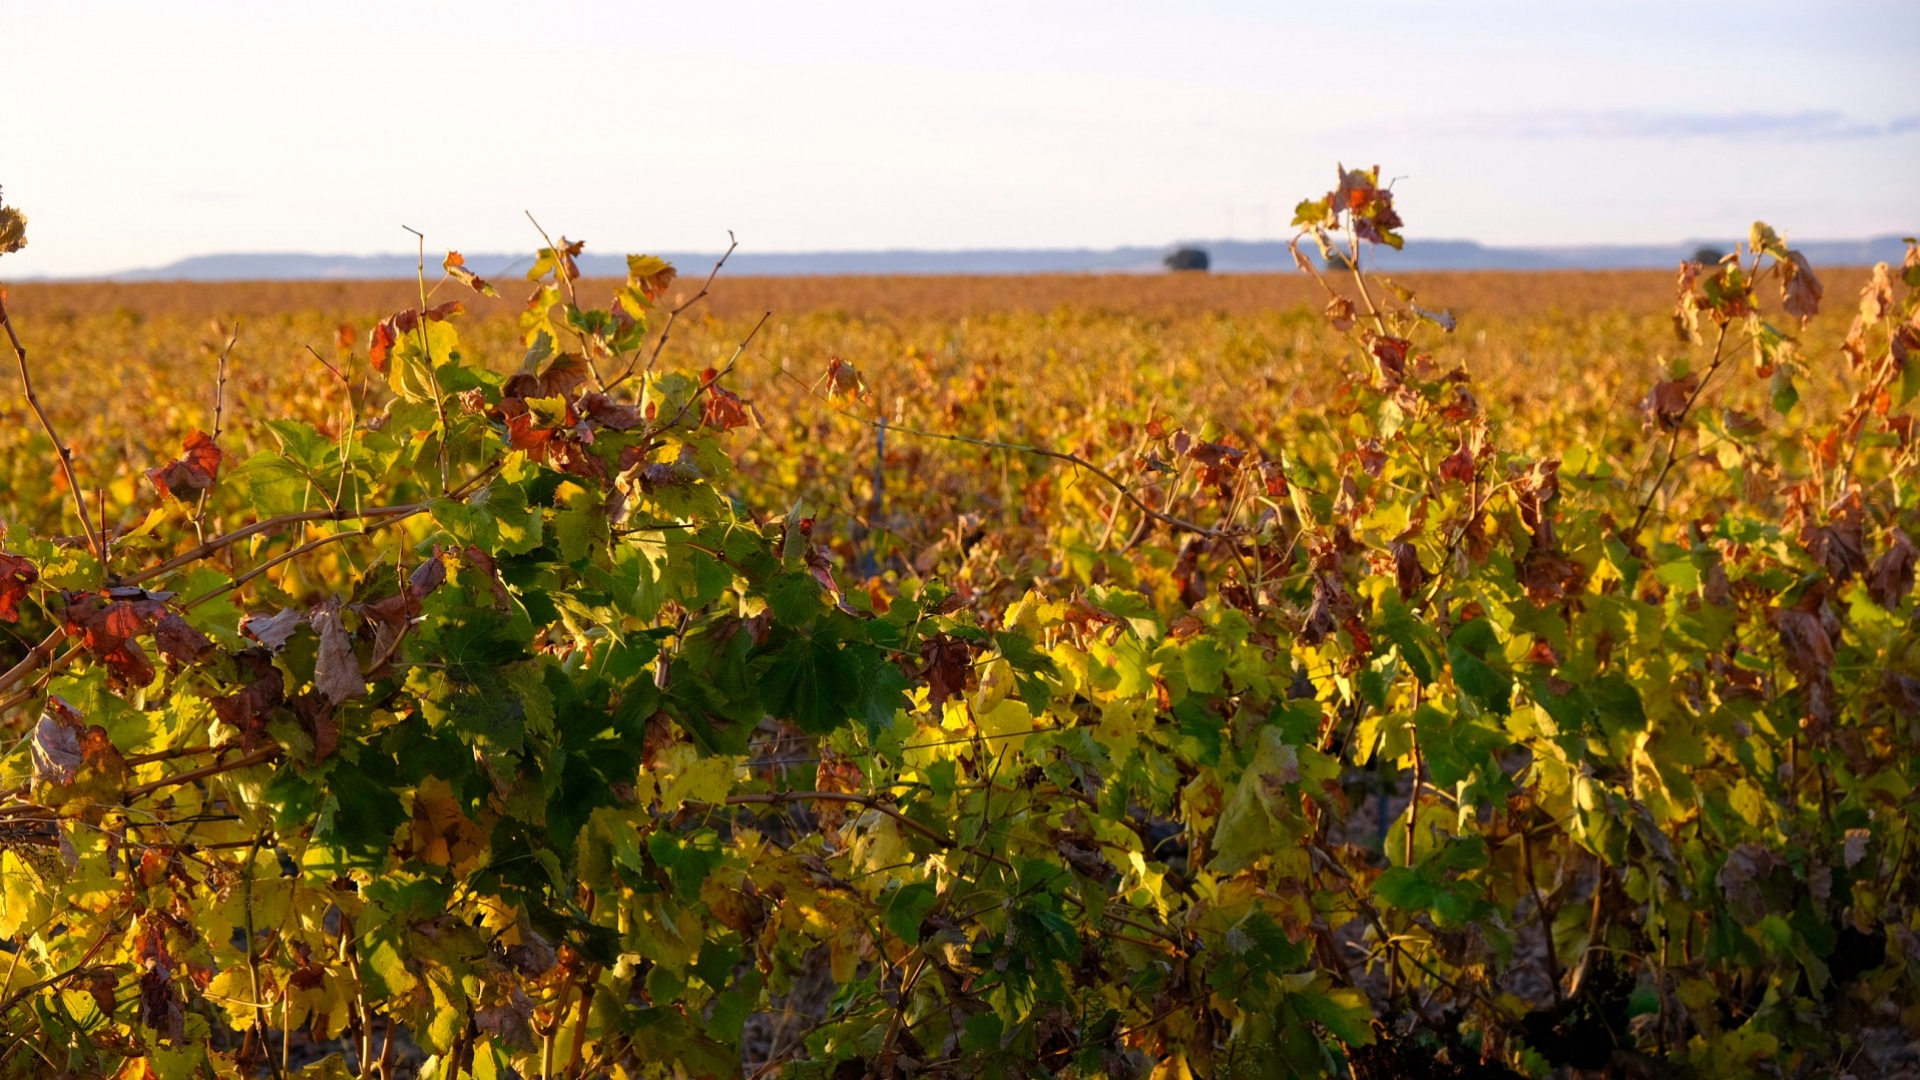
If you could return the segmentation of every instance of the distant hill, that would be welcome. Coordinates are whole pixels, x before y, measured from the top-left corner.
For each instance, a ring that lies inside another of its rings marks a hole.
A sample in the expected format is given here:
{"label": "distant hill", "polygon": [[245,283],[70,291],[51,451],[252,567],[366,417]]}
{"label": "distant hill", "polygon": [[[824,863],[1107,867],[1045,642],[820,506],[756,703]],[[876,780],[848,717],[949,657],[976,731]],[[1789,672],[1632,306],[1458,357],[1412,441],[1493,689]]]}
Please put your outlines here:
{"label": "distant hill", "polygon": [[[839,251],[783,253],[735,252],[726,272],[746,276],[1103,273],[1162,273],[1162,259],[1177,246],[1208,250],[1215,272],[1294,272],[1292,256],[1282,241],[1185,241],[1162,247],[1133,246],[1108,249],[1004,249]],[[1703,247],[1731,251],[1732,240],[1692,240],[1670,245],[1609,245],[1554,247],[1497,247],[1464,240],[1410,240],[1402,252],[1378,247],[1369,256],[1377,268],[1388,271],[1455,270],[1591,270],[1671,268]],[[299,253],[250,253],[195,256],[162,266],[100,276],[109,281],[339,280],[412,278],[416,273],[415,255],[323,255]],[[1906,247],[1899,237],[1887,236],[1867,240],[1802,242],[1797,245],[1815,266],[1899,264]],[[512,276],[530,264],[527,255],[468,254],[468,266],[484,276]],[[577,260],[587,276],[624,276],[624,256],[587,253]],[[661,252],[687,275],[705,271],[718,253]]]}

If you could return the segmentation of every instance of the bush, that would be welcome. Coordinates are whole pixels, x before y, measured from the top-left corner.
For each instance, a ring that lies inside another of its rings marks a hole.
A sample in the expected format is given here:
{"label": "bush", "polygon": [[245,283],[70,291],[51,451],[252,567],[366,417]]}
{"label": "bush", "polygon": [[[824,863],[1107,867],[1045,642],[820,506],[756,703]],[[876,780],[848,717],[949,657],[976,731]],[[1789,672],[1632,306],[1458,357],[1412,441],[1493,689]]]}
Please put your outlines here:
{"label": "bush", "polygon": [[[0,561],[0,615],[35,643],[0,680],[12,788],[0,810],[0,935],[13,941],[0,1012],[11,1075],[147,1067],[155,1076],[266,1075],[294,1046],[344,1055],[307,1073],[368,1072],[406,1033],[437,1075],[737,1074],[779,1064],[783,1075],[917,1074],[1218,1075],[1536,1072],[1652,1056],[1710,1075],[1837,1068],[1874,1024],[1912,1025],[1913,874],[1905,869],[1920,693],[1911,490],[1920,252],[1872,277],[1845,349],[1859,391],[1839,415],[1790,425],[1804,363],[1786,332],[1822,299],[1810,266],[1759,225],[1739,261],[1683,269],[1674,323],[1684,354],[1645,396],[1646,467],[1625,474],[1589,445],[1541,460],[1511,454],[1465,370],[1437,370],[1417,341],[1454,325],[1398,285],[1327,291],[1327,319],[1349,336],[1348,381],[1309,435],[1268,452],[1153,423],[1126,479],[1066,451],[886,425],[888,433],[1037,454],[1112,488],[1142,545],[1165,545],[1167,592],[1099,584],[989,605],[962,574],[849,584],[802,507],[767,515],[732,497],[731,434],[755,409],[727,386],[735,358],[695,375],[658,369],[672,268],[639,256],[607,310],[578,306],[572,243],[541,250],[511,375],[463,353],[455,303],[422,303],[383,320],[352,367],[382,379],[331,437],[295,420],[269,421],[279,447],[230,466],[219,423],[154,468],[141,526],[103,536],[76,497],[79,536],[8,534]],[[1389,242],[1400,222],[1374,172],[1342,171],[1336,192],[1301,206],[1302,243]],[[881,426],[858,371],[834,359],[815,383],[825,409]],[[1749,356],[1779,415],[1771,420],[1708,405]],[[57,496],[81,492],[56,429],[41,417]],[[450,253],[447,278],[490,292]],[[1761,314],[1766,277],[1781,288],[1779,314]]]}

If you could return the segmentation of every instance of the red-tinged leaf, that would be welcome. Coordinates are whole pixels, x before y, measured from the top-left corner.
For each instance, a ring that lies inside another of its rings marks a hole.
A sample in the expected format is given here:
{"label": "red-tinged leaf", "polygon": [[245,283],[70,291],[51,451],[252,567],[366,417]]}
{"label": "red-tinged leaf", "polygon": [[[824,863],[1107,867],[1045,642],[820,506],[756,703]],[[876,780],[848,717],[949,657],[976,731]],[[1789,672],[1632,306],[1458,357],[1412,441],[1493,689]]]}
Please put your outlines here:
{"label": "red-tinged leaf", "polygon": [[1276,499],[1286,497],[1289,492],[1283,463],[1276,461],[1261,461],[1259,467],[1265,492],[1268,496]]}
{"label": "red-tinged leaf", "polygon": [[476,1028],[490,1037],[495,1044],[513,1050],[531,1050],[535,1044],[533,1021],[534,1003],[517,986],[508,993],[505,1003],[479,1006],[474,1013],[474,1023]]}
{"label": "red-tinged leaf", "polygon": [[132,639],[147,630],[164,611],[164,594],[149,594],[137,589],[111,590],[104,594],[74,594],[68,596],[65,620],[67,633],[78,638],[83,646],[107,667],[111,676],[123,685],[143,687],[152,682],[155,672],[145,654]]}
{"label": "red-tinged leaf", "polygon": [[1556,604],[1568,595],[1579,591],[1585,583],[1585,571],[1579,564],[1558,553],[1535,544],[1517,568],[1517,576],[1529,599],[1540,605]]}
{"label": "red-tinged leaf", "polygon": [[447,577],[447,571],[441,549],[436,546],[432,556],[421,563],[409,574],[407,592],[416,601],[422,600],[435,591],[444,583]]}
{"label": "red-tinged leaf", "polygon": [[28,589],[39,579],[37,568],[28,560],[21,556],[0,552],[0,621],[17,622],[19,618],[18,603],[27,596]]}
{"label": "red-tinged leaf", "polygon": [[1383,379],[1391,383],[1397,383],[1405,378],[1406,360],[1411,343],[1406,339],[1382,336],[1373,338],[1369,343],[1369,348],[1379,365]]}
{"label": "red-tinged leaf", "polygon": [[753,423],[747,403],[737,395],[718,386],[716,382],[719,373],[709,367],[701,376],[707,394],[703,409],[702,424],[708,427],[730,430]]}
{"label": "red-tinged leaf", "polygon": [[163,467],[147,470],[146,474],[165,497],[185,498],[183,493],[204,491],[214,486],[222,454],[210,436],[195,429],[185,440],[183,456]]}
{"label": "red-tinged leaf", "polygon": [[1866,581],[1869,594],[1876,603],[1889,610],[1895,610],[1905,599],[1915,584],[1916,547],[1902,529],[1895,527],[1890,530],[1888,550],[1876,559],[1867,574]]}
{"label": "red-tinged leaf", "polygon": [[336,325],[336,350],[342,353],[347,353],[352,350],[356,336],[353,325],[343,322]]}
{"label": "red-tinged leaf", "polygon": [[1808,552],[1829,574],[1836,582],[1845,582],[1857,574],[1865,573],[1868,568],[1863,522],[1856,517],[1837,517],[1824,526],[1805,525],[1798,538]]}
{"label": "red-tinged leaf", "polygon": [[492,285],[466,268],[464,257],[458,251],[449,251],[443,263],[444,272],[480,294],[492,297],[498,297],[497,291]]}
{"label": "red-tinged leaf", "polygon": [[1779,262],[1780,281],[1784,308],[1788,313],[1800,319],[1803,324],[1817,314],[1824,290],[1822,285],[1803,254],[1796,250],[1789,250],[1786,258]]}
{"label": "red-tinged leaf", "polygon": [[398,334],[395,320],[398,316],[385,319],[370,329],[368,346],[370,363],[377,372],[384,373],[388,370],[388,362],[391,351],[398,341]]}
{"label": "red-tinged leaf", "polygon": [[1439,474],[1442,479],[1469,483],[1473,477],[1475,468],[1475,455],[1464,438],[1455,451],[1442,460],[1439,467]]}

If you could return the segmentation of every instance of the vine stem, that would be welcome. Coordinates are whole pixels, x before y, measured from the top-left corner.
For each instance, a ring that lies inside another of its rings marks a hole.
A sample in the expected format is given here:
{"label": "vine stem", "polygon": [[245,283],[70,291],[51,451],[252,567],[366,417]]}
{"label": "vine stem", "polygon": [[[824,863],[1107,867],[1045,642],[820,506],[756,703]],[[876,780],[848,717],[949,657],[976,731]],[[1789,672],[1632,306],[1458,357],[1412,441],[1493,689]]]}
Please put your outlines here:
{"label": "vine stem", "polygon": [[[222,432],[229,357],[237,342],[238,324],[237,319],[218,358],[214,403],[214,419],[211,440],[217,450]],[[204,541],[204,526],[211,488],[204,488],[200,491],[193,522],[197,538]]]}
{"label": "vine stem", "polygon": [[74,501],[88,547],[105,570],[106,556],[102,539],[95,529],[86,507],[84,494],[78,484],[72,461],[72,451],[60,437],[39,401],[32,382],[27,352],[18,335],[5,306],[4,296],[0,294],[0,326],[4,327],[17,363],[27,401],[55,449],[70,493]]}
{"label": "vine stem", "polygon": [[[738,245],[732,230],[728,230],[730,245],[714,265],[699,291],[692,297],[670,310],[661,335],[648,358],[645,371],[651,373],[654,369],[658,359],[671,337],[674,326],[679,316],[707,296],[714,281]],[[605,390],[610,391],[635,375],[638,363],[638,350],[624,373],[605,385]]]}

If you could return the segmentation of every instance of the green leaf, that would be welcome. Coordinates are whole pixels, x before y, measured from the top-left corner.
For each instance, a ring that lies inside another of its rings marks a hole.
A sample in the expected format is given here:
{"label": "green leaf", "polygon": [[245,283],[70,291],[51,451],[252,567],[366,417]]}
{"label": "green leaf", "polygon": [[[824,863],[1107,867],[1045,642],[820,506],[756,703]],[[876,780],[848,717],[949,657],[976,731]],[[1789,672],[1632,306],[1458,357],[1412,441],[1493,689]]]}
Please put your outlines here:
{"label": "green leaf", "polygon": [[884,919],[887,929],[904,942],[917,945],[920,940],[920,926],[937,902],[937,894],[931,883],[915,882],[901,887],[888,899]]}

